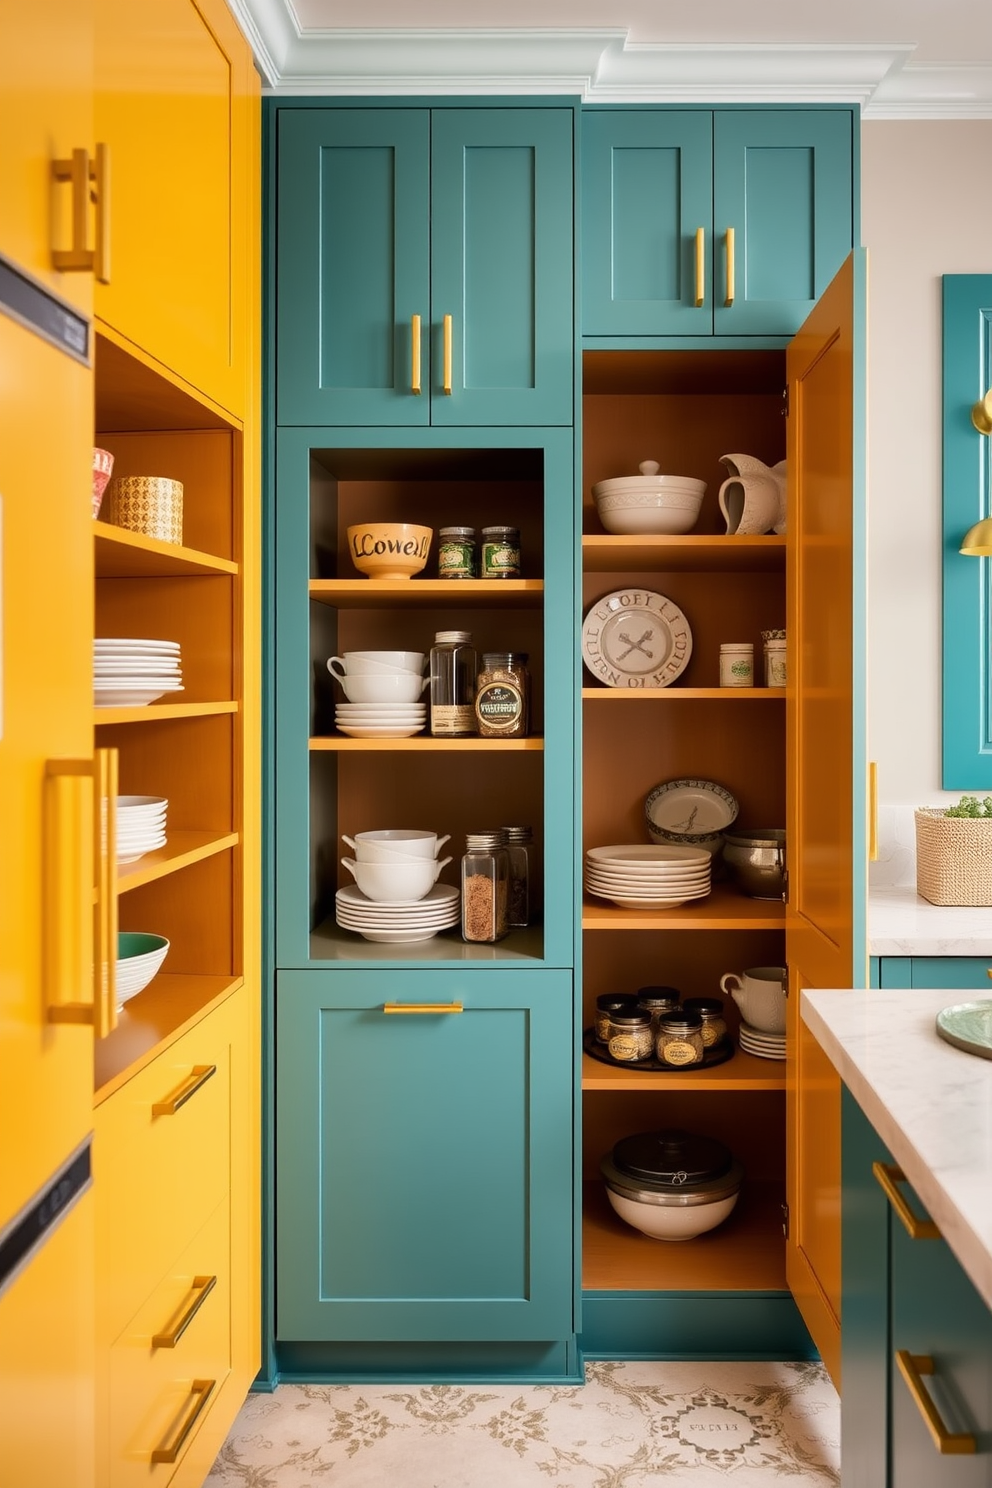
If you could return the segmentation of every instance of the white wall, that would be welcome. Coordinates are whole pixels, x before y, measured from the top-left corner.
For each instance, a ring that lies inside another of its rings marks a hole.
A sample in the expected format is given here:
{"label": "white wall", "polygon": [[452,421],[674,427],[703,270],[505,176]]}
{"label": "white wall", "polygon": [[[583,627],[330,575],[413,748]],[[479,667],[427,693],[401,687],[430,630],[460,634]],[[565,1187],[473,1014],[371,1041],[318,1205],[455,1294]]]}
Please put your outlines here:
{"label": "white wall", "polygon": [[957,799],[940,790],[941,502],[941,276],[946,273],[992,273],[992,121],[867,121],[862,128],[862,240],[869,249],[868,421],[869,613],[868,700],[869,757],[878,761],[880,813],[882,844],[914,805]]}

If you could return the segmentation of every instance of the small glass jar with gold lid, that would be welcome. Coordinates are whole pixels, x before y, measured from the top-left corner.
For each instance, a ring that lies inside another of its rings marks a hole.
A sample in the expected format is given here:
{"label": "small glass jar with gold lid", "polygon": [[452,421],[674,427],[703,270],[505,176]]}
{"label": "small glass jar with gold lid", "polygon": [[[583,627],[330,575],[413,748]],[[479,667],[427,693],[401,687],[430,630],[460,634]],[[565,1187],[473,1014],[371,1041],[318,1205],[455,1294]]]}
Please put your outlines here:
{"label": "small glass jar with gold lid", "polygon": [[659,1017],[655,1043],[656,1058],[664,1065],[676,1068],[686,1068],[703,1063],[704,1047],[702,1032],[702,1021],[697,1014],[683,1009],[663,1014]]}

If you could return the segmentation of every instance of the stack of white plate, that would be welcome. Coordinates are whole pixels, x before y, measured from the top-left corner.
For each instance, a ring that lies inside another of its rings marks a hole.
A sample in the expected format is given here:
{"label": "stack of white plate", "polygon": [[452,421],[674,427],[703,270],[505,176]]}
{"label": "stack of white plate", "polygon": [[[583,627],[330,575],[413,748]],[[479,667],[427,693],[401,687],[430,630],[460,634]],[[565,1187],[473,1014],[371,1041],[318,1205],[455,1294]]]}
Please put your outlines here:
{"label": "stack of white plate", "polygon": [[591,848],[586,854],[584,879],[587,892],[626,908],[640,909],[669,908],[710,893],[712,855],[703,848],[669,845],[621,844]]}
{"label": "stack of white plate", "polygon": [[369,900],[355,885],[344,886],[336,892],[336,920],[341,927],[358,933],[369,941],[400,944],[425,941],[460,922],[460,890],[455,886],[436,884],[422,899],[386,903]]}
{"label": "stack of white plate", "polygon": [[168,804],[167,799],[148,796],[127,795],[117,797],[117,863],[127,863],[135,860],[144,854],[164,846],[166,842],[166,816]]}
{"label": "stack of white plate", "polygon": [[94,682],[95,704],[99,707],[127,707],[147,704],[167,694],[183,691],[180,663],[180,647],[179,642],[153,639],[96,638],[94,642]]}
{"label": "stack of white plate", "polygon": [[739,1033],[740,1047],[747,1052],[759,1057],[776,1060],[786,1060],[786,1034],[769,1033],[758,1030],[742,1022]]}
{"label": "stack of white plate", "polygon": [[380,703],[337,703],[335,709],[335,720],[338,730],[347,736],[361,738],[390,737],[409,737],[422,731],[426,723],[426,705],[422,703],[411,703],[384,702]]}

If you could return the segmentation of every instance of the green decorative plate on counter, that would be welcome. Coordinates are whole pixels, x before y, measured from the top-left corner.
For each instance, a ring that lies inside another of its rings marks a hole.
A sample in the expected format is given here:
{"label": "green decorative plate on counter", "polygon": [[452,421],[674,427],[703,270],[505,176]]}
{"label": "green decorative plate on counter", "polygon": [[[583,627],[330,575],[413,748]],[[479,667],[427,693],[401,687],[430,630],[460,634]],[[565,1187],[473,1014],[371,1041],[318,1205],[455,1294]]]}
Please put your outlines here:
{"label": "green decorative plate on counter", "polygon": [[988,1059],[992,1059],[992,999],[948,1006],[938,1013],[936,1020],[936,1030],[941,1037],[951,1044],[966,1051]]}

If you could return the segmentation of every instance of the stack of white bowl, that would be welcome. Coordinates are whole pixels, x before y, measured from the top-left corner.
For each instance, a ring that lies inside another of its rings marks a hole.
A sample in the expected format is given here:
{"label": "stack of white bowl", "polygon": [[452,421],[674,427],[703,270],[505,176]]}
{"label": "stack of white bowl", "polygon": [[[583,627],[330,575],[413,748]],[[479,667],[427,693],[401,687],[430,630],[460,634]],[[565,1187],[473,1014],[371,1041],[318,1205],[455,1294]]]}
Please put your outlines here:
{"label": "stack of white bowl", "polygon": [[165,640],[134,638],[97,638],[93,640],[94,656],[94,700],[96,706],[115,707],[140,706],[151,702],[162,696],[183,691],[179,642]]}
{"label": "stack of white bowl", "polygon": [[346,652],[340,657],[330,657],[327,662],[328,669],[340,684],[348,702],[336,704],[334,720],[339,731],[347,736],[361,738],[390,737],[409,737],[422,731],[426,724],[426,704],[419,700],[430,679],[424,677],[425,652],[385,651]]}
{"label": "stack of white bowl", "polygon": [[657,461],[644,461],[639,465],[640,475],[603,480],[593,485],[592,491],[600,521],[607,532],[614,534],[686,534],[697,522],[707,482],[690,477],[660,474]]}
{"label": "stack of white bowl", "polygon": [[668,908],[708,895],[710,891],[712,857],[709,851],[699,848],[669,845],[619,844],[591,848],[586,853],[584,878],[586,891],[593,896],[609,900],[621,907],[645,910]]}
{"label": "stack of white bowl", "polygon": [[336,921],[343,928],[354,931],[370,941],[386,943],[413,943],[427,940],[460,922],[460,893],[457,887],[436,883],[440,871],[452,860],[449,856],[439,862],[437,854],[449,836],[438,837],[434,832],[406,829],[385,829],[358,833],[354,839],[344,835],[343,840],[355,851],[355,859],[342,858],[342,863],[357,881],[336,891]]}
{"label": "stack of white bowl", "polygon": [[135,860],[144,854],[164,846],[166,842],[166,819],[168,799],[150,796],[125,795],[117,797],[117,819],[116,846],[118,863],[127,863]]}

